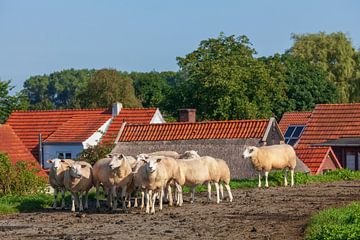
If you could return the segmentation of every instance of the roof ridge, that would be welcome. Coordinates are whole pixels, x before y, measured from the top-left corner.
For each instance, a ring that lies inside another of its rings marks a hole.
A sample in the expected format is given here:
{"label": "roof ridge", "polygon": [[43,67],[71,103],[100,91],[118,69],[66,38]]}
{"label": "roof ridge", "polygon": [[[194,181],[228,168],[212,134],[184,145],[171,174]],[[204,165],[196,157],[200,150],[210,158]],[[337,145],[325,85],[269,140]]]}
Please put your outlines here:
{"label": "roof ridge", "polygon": [[151,107],[147,108],[143,107],[137,107],[135,108],[122,108],[123,111],[123,109],[130,110],[155,110],[159,108],[155,107]]}
{"label": "roof ridge", "polygon": [[316,104],[316,106],[314,107],[321,106],[340,106],[355,105],[359,105],[360,107],[360,102],[356,102],[352,103],[342,103],[326,104]]}
{"label": "roof ridge", "polygon": [[255,119],[253,120],[219,120],[211,121],[193,122],[171,122],[161,123],[151,124],[147,124],[127,123],[127,126],[145,126],[152,125],[150,126],[163,125],[181,125],[194,124],[192,125],[199,124],[207,124],[226,123],[237,123],[256,122],[267,122],[270,120],[268,119]]}
{"label": "roof ridge", "polygon": [[28,112],[56,112],[56,111],[60,112],[65,111],[63,112],[78,111],[98,111],[103,110],[101,111],[110,110],[109,108],[89,108],[87,109],[58,109],[42,110],[15,110],[12,112],[25,112],[23,113]]}

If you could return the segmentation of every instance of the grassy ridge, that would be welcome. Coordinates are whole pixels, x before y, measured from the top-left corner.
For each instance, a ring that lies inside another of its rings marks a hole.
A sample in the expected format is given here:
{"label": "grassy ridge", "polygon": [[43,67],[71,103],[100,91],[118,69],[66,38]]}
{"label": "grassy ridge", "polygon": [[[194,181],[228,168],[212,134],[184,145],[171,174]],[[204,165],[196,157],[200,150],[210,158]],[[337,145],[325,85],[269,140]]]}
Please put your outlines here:
{"label": "grassy ridge", "polygon": [[[53,196],[48,194],[35,194],[37,195],[13,196],[5,196],[0,198],[0,214],[35,211],[35,210],[50,207],[52,203]],[[346,169],[342,169],[329,172],[322,175],[314,176],[302,173],[295,173],[295,184],[298,185],[321,182],[332,182],[342,180],[351,180],[360,179],[360,171],[351,171]],[[257,188],[258,184],[258,179],[253,179],[233,180],[229,183],[232,189],[238,189]],[[273,187],[276,186],[282,186],[284,179],[282,172],[274,172],[269,175],[269,185]],[[207,192],[207,187],[203,185],[196,188],[196,192]],[[89,199],[94,199],[96,194],[92,191],[89,195]],[[70,194],[67,193],[65,202],[70,203]],[[189,188],[184,186],[184,192],[188,194]],[[104,199],[103,193],[100,198]],[[264,179],[263,181],[263,187],[264,185]]]}

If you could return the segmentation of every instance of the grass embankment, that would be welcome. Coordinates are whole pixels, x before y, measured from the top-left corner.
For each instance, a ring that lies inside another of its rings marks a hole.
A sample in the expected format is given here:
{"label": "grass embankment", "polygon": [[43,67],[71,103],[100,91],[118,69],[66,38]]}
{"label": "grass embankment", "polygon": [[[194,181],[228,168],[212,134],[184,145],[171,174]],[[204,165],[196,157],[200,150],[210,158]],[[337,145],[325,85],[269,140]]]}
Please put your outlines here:
{"label": "grass embankment", "polygon": [[341,208],[335,208],[324,210],[320,212],[311,218],[310,223],[306,231],[306,239],[309,240],[325,239],[330,240],[354,240],[360,238],[360,202],[357,202]]}
{"label": "grass embankment", "polygon": [[[48,194],[35,194],[37,195],[14,196],[8,196],[0,197],[0,214],[23,212],[35,211],[39,209],[50,207],[52,203],[53,196]],[[352,171],[345,169],[333,171],[324,174],[315,176],[309,175],[302,173],[295,173],[295,185],[302,185],[311,183],[324,182],[332,182],[342,180],[351,180],[360,179],[360,171]],[[232,189],[236,189],[257,188],[258,184],[258,178],[254,179],[235,180],[231,181],[230,185]],[[273,187],[276,186],[282,186],[284,181],[283,172],[274,172],[269,175],[269,185]],[[197,192],[203,192],[207,191],[206,186],[198,186],[196,189]],[[96,194],[92,191],[89,195],[89,199],[94,199]],[[70,194],[66,194],[66,200],[67,204],[70,204]],[[189,188],[185,187],[184,190],[185,193],[189,192]],[[105,196],[100,196],[103,198]],[[263,183],[264,186],[264,180]]]}

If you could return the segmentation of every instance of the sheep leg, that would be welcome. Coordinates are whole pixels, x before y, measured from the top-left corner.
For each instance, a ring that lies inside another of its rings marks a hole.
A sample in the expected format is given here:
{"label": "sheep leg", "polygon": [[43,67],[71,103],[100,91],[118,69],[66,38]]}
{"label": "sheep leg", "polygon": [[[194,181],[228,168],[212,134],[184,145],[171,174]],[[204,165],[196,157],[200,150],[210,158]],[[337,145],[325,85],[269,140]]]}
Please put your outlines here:
{"label": "sheep leg", "polygon": [[[122,189],[121,195],[122,203],[122,208],[125,209],[126,207],[126,187],[125,185]],[[130,199],[129,200],[130,202]]]}
{"label": "sheep leg", "polygon": [[269,172],[267,170],[265,173],[265,187],[268,188],[269,187],[268,180],[268,176]]}
{"label": "sheep leg", "polygon": [[111,192],[110,194],[112,197],[113,204],[112,206],[112,210],[116,210],[117,208],[117,193],[116,186],[114,186],[111,188]]}
{"label": "sheep leg", "polygon": [[160,190],[159,206],[159,210],[162,210],[163,208],[163,199],[164,193],[164,189],[163,186]]}
{"label": "sheep leg", "polygon": [[208,195],[208,199],[207,199],[209,203],[211,200],[211,194],[212,188],[211,190],[211,185],[210,180],[207,184]]}
{"label": "sheep leg", "polygon": [[151,206],[152,204],[151,209],[151,214],[154,214],[155,212],[155,205],[156,199],[158,196],[157,192],[155,192],[152,197],[152,202]]}
{"label": "sheep leg", "polygon": [[109,209],[112,209],[113,205],[112,195],[112,191],[111,193],[112,189],[111,188],[107,188],[106,190],[107,194],[107,198],[108,206]]}
{"label": "sheep leg", "polygon": [[152,192],[151,190],[146,190],[146,213],[150,213],[150,206],[151,202],[150,200]]}
{"label": "sheep leg", "polygon": [[261,188],[261,172],[259,172],[258,175],[258,188]]}
{"label": "sheep leg", "polygon": [[170,185],[167,187],[168,191],[167,190],[168,199],[169,203],[168,204],[169,206],[173,206],[173,202],[172,189]]}
{"label": "sheep leg", "polygon": [[[128,205],[127,206],[128,208],[131,208],[131,193],[127,193],[126,195],[127,195],[127,199],[128,199]],[[135,199],[137,199],[135,198]],[[136,201],[138,201],[136,200]],[[135,204],[134,205],[135,205]]]}
{"label": "sheep leg", "polygon": [[225,187],[228,193],[230,203],[231,202],[233,201],[233,197],[230,186],[228,185],[230,184],[225,184]]}
{"label": "sheep leg", "polygon": [[55,209],[56,209],[57,205],[57,201],[58,191],[55,187],[54,190],[54,199],[52,208]]}
{"label": "sheep leg", "polygon": [[177,200],[177,204],[178,206],[182,206],[183,202],[183,197],[182,186],[180,184],[176,184]]}
{"label": "sheep leg", "polygon": [[145,208],[144,207],[144,202],[145,194],[143,190],[141,192],[141,209]]}
{"label": "sheep leg", "polygon": [[217,182],[213,183],[215,184],[216,192],[216,198],[217,196],[216,203],[219,204],[220,203],[219,190],[219,183]]}
{"label": "sheep leg", "polygon": [[75,200],[76,198],[75,193],[71,193],[72,204],[71,211],[74,212],[75,212]]}
{"label": "sheep leg", "polygon": [[294,186],[294,169],[292,169],[290,170],[291,174],[291,186]]}
{"label": "sheep leg", "polygon": [[88,208],[88,192],[85,192],[85,204],[84,209],[87,210]]}
{"label": "sheep leg", "polygon": [[223,185],[222,183],[219,183],[220,196],[220,200],[221,202],[224,198],[224,194]]}
{"label": "sheep leg", "polygon": [[193,186],[193,188],[192,186],[190,190],[191,192],[191,199],[190,203],[194,203],[195,197],[195,186]]}
{"label": "sheep leg", "polygon": [[96,208],[99,209],[100,208],[99,195],[99,186],[97,183],[96,188]]}
{"label": "sheep leg", "polygon": [[79,194],[79,196],[77,196],[79,200],[79,212],[81,212],[85,209],[83,209],[82,196],[83,195],[81,191]]}
{"label": "sheep leg", "polygon": [[284,176],[284,186],[286,187],[288,185],[287,178],[288,171],[289,170],[285,169]]}
{"label": "sheep leg", "polygon": [[64,209],[65,207],[65,191],[63,188],[61,191],[62,196],[61,205],[61,209]]}

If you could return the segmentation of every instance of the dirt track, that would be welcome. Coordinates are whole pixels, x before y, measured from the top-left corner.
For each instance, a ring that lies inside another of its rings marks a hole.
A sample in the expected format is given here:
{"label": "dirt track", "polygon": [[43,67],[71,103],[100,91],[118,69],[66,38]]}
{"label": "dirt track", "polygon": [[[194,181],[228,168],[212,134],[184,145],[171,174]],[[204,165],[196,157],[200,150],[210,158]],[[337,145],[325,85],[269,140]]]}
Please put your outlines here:
{"label": "dirt track", "polygon": [[214,203],[209,204],[205,203],[205,194],[198,195],[195,205],[185,202],[183,207],[169,207],[165,206],[164,210],[153,215],[147,215],[139,210],[132,210],[128,213],[119,212],[115,213],[97,213],[91,211],[80,216],[66,211],[53,210],[47,209],[41,212],[16,214],[12,215],[0,216],[0,239],[138,239],[142,238],[159,239],[302,239],[306,225],[311,214],[328,207],[340,206],[352,201],[360,200],[360,180],[350,182],[341,182],[326,184],[319,184],[290,188],[251,189],[247,190],[234,190],[234,203],[224,202],[218,205]]}

